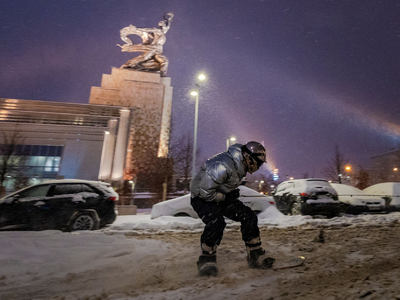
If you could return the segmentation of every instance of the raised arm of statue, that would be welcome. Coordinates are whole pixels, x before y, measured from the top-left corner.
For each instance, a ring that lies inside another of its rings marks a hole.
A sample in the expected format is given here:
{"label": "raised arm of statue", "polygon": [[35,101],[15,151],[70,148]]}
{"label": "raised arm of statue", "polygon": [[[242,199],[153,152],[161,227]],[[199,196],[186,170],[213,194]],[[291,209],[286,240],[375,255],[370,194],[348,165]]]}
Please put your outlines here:
{"label": "raised arm of statue", "polygon": [[[168,13],[163,16],[164,20],[158,23],[159,28],[138,28],[135,26],[131,25],[120,30],[120,37],[126,43],[123,45],[118,45],[121,49],[122,52],[142,52],[142,54],[130,60],[120,68],[131,68],[139,70],[153,70],[158,68],[161,74],[165,75],[168,65],[168,59],[163,54],[163,46],[167,40],[165,35],[169,30],[174,14],[172,13]],[[142,44],[133,44],[132,40],[128,36],[133,34],[140,36],[142,40]],[[152,67],[145,67],[150,66]]]}

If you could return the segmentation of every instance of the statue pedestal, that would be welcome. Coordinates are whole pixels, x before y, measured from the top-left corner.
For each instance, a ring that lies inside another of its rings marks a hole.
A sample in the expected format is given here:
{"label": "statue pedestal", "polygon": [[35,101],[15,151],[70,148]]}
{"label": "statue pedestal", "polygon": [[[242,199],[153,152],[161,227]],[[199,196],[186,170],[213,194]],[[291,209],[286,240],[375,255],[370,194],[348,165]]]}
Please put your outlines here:
{"label": "statue pedestal", "polygon": [[112,105],[131,110],[127,142],[125,157],[125,171],[134,170],[133,173],[140,171],[146,171],[150,166],[149,160],[159,157],[166,157],[168,150],[172,102],[172,94],[173,90],[170,77],[162,77],[157,73],[138,71],[127,69],[112,68],[111,74],[102,74],[101,87],[91,87],[89,104]]}

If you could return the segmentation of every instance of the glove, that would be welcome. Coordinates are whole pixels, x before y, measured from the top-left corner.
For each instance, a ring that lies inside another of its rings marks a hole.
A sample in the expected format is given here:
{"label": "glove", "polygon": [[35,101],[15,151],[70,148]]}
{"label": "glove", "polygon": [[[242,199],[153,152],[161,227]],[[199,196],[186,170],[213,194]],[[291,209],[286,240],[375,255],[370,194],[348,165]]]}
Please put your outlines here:
{"label": "glove", "polygon": [[240,196],[240,191],[239,189],[235,189],[230,192],[225,194],[225,201],[232,201],[237,200]]}

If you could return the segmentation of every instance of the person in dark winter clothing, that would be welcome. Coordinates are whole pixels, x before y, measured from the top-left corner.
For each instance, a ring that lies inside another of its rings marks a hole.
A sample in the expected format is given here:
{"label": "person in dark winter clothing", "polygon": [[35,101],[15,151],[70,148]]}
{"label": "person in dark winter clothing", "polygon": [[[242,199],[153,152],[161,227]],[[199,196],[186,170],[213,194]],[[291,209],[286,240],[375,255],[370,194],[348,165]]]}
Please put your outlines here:
{"label": "person in dark winter clothing", "polygon": [[271,268],[275,259],[267,256],[261,245],[257,216],[251,209],[238,200],[240,194],[238,188],[247,172],[251,174],[257,171],[266,160],[266,150],[260,143],[252,141],[244,145],[236,144],[229,147],[227,151],[216,155],[207,160],[202,166],[193,179],[190,186],[191,194],[191,205],[205,224],[204,232],[201,237],[201,248],[202,252],[197,263],[199,274],[201,276],[216,276],[218,271],[216,261],[216,251],[222,239],[224,229],[226,225],[224,218],[225,217],[241,223],[241,234],[246,247],[248,264],[250,268]]}

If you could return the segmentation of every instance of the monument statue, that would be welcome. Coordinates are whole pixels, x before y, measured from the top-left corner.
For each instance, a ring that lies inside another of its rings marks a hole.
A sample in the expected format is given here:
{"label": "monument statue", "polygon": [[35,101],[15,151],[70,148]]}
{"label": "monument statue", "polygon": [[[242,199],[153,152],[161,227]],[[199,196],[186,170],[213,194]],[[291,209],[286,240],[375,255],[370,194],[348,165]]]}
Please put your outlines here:
{"label": "monument statue", "polygon": [[[138,56],[128,61],[120,68],[131,68],[136,70],[151,71],[160,71],[161,76],[165,76],[168,68],[168,59],[163,54],[163,46],[166,41],[166,34],[168,31],[174,15],[173,13],[168,13],[163,16],[164,20],[158,23],[159,28],[138,28],[135,26],[131,25],[120,30],[121,39],[127,44],[121,45],[117,45],[122,48],[121,52],[143,52]],[[132,34],[140,36],[142,39],[142,44],[133,44],[131,40],[127,37]]]}

